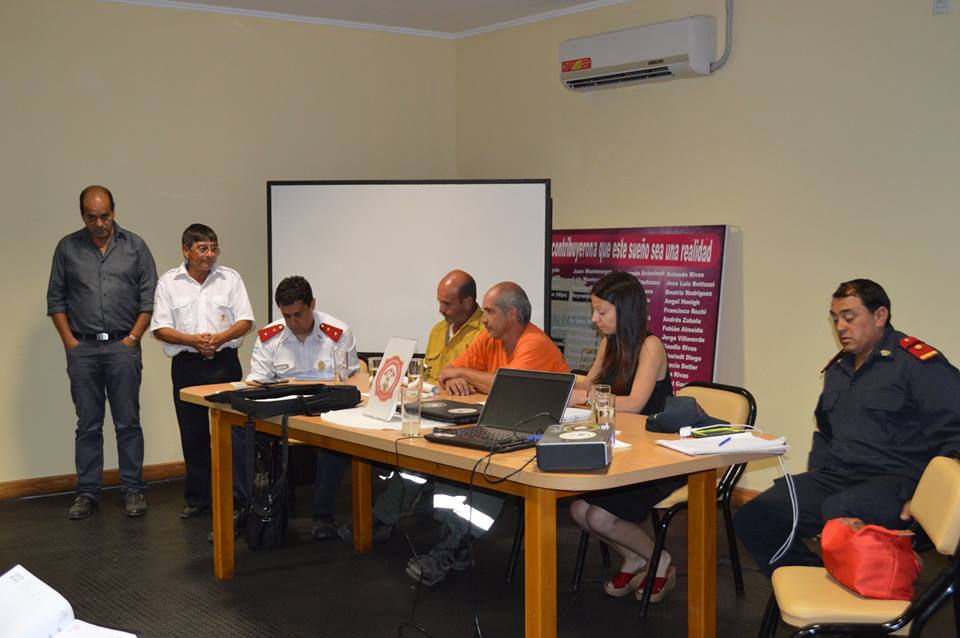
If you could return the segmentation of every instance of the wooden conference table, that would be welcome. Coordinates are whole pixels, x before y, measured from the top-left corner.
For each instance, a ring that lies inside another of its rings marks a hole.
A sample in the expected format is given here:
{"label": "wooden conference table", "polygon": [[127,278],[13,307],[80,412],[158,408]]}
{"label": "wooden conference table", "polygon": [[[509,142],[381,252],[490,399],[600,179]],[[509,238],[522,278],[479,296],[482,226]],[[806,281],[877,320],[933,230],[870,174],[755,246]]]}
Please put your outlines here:
{"label": "wooden conference table", "polygon": [[[716,468],[763,457],[759,455],[732,454],[689,457],[656,445],[653,440],[672,436],[646,432],[642,415],[618,414],[619,439],[632,445],[617,450],[607,472],[561,473],[541,473],[534,461],[502,483],[489,484],[478,471],[473,478],[476,486],[523,497],[525,510],[525,634],[526,638],[550,638],[557,636],[557,500],[588,491],[604,489],[678,475],[688,475],[688,636],[698,638],[716,637]],[[397,449],[401,467],[467,484],[476,461],[485,455],[481,451],[432,443],[417,438],[397,442],[399,431],[351,428],[328,423],[322,417],[295,417],[288,420],[290,438],[352,456],[352,490],[354,542],[356,551],[369,551],[372,546],[372,462],[389,466],[397,464]],[[213,494],[214,575],[219,579],[229,579],[234,575],[235,555],[233,530],[232,455],[231,426],[243,425],[246,417],[221,404],[207,403],[202,397],[232,387],[228,384],[189,387],[181,391],[182,400],[210,408]],[[531,449],[493,456],[486,474],[499,479],[519,469],[535,452]],[[255,422],[258,430],[279,435],[278,417]],[[364,377],[355,383],[364,391],[368,386]]]}

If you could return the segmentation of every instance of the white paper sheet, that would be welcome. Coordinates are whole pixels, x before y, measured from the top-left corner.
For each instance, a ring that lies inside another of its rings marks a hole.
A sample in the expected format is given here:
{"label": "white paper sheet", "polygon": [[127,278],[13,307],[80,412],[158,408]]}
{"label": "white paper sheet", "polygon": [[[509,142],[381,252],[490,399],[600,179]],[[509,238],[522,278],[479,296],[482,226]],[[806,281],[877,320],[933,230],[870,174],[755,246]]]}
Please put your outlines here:
{"label": "white paper sheet", "polygon": [[[401,427],[401,416],[395,413],[389,421],[384,421],[364,414],[365,407],[357,407],[348,409],[328,412],[324,413],[322,418],[326,421],[337,425],[361,429],[384,430],[392,430],[399,431]],[[421,419],[421,430],[429,430],[436,426],[450,425],[440,422],[427,419]]]}
{"label": "white paper sheet", "polygon": [[788,448],[784,437],[773,439],[767,439],[756,436],[750,431],[724,437],[720,436],[704,438],[684,438],[676,440],[656,440],[657,444],[688,455],[696,455],[730,453],[784,454]]}

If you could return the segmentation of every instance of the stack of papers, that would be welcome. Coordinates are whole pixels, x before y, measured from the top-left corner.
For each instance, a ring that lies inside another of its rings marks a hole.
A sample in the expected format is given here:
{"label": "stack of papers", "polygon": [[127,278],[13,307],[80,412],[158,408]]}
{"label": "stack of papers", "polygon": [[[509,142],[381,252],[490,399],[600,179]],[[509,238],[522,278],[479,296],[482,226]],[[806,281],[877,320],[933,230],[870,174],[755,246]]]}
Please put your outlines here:
{"label": "stack of papers", "polygon": [[135,634],[98,626],[75,619],[72,607],[63,596],[19,564],[0,576],[0,638],[92,638],[137,638]]}
{"label": "stack of papers", "polygon": [[656,440],[657,444],[688,455],[696,455],[730,453],[784,454],[787,450],[787,445],[784,437],[773,439],[767,439],[756,436],[751,432],[744,432],[724,437],[720,436],[704,438],[684,438],[676,440]]}

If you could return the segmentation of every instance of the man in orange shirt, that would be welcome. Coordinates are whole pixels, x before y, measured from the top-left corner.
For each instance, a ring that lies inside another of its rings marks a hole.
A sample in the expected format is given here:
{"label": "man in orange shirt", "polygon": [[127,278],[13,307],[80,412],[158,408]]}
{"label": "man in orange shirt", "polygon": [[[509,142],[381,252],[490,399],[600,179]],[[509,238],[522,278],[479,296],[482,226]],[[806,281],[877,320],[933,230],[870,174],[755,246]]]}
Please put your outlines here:
{"label": "man in orange shirt", "polygon": [[567,364],[560,351],[549,337],[538,327],[530,323],[531,305],[523,289],[515,283],[507,281],[495,285],[485,294],[482,305],[484,330],[465,352],[450,363],[439,375],[440,384],[447,393],[455,395],[467,395],[477,392],[488,393],[497,370],[502,367],[528,370],[570,372]]}
{"label": "man in orange shirt", "polygon": [[[567,364],[558,348],[542,330],[530,323],[531,306],[526,294],[515,282],[501,282],[487,291],[482,304],[484,330],[465,351],[440,372],[439,381],[448,394],[465,395],[477,392],[488,393],[497,370],[502,367],[528,370],[570,372]],[[478,538],[490,528],[502,508],[503,498],[496,494],[477,489],[472,492],[447,484],[438,484],[434,498],[435,518],[444,524],[445,536],[430,552],[410,558],[406,567],[406,574],[430,587],[443,580],[450,570],[466,570],[473,564],[467,540],[468,534]]]}

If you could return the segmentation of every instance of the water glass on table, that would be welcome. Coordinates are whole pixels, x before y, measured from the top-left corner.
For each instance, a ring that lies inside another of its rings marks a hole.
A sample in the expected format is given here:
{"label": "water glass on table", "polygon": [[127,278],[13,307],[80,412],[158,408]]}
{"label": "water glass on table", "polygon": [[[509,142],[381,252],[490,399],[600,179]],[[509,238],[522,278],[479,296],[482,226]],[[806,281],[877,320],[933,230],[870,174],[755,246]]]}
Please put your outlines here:
{"label": "water glass on table", "polygon": [[415,386],[418,392],[422,391],[422,382],[424,370],[424,360],[421,358],[415,358],[410,360],[408,367],[406,378],[406,386]]}
{"label": "water glass on table", "polygon": [[378,356],[372,356],[367,359],[367,363],[369,375],[369,386],[373,388],[377,373],[381,364],[382,357]]}
{"label": "water glass on table", "polygon": [[595,405],[595,415],[597,424],[601,426],[608,425],[606,426],[615,427],[615,417],[616,413],[615,402],[615,397],[611,394],[599,395],[599,399]]}
{"label": "water glass on table", "polygon": [[350,376],[347,364],[347,352],[344,350],[338,350],[334,352],[334,381],[338,383],[343,382]]}
{"label": "water glass on table", "polygon": [[598,402],[608,401],[612,391],[610,384],[595,384],[591,386],[589,394],[589,402],[591,407],[593,420],[599,423],[597,411]]}
{"label": "water glass on table", "polygon": [[421,394],[419,384],[412,384],[401,387],[401,436],[420,436],[421,430]]}

